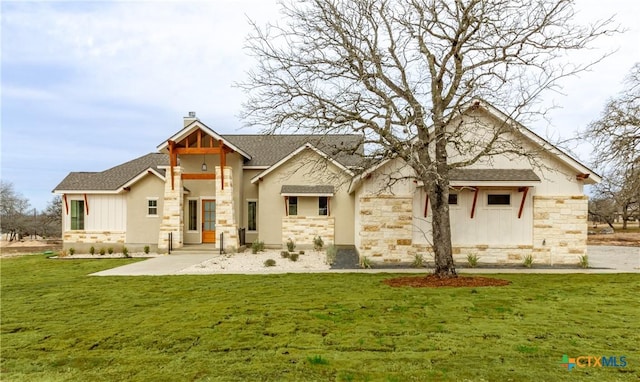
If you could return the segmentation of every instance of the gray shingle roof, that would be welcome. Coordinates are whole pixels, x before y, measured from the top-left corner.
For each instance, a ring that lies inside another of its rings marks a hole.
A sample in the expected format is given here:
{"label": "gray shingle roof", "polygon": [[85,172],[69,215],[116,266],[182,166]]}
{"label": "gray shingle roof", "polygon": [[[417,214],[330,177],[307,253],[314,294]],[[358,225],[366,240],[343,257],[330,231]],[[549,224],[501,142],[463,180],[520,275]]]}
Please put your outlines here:
{"label": "gray shingle roof", "polygon": [[[361,160],[363,151],[362,142],[362,136],[353,134],[346,134],[344,135],[223,135],[224,138],[246,151],[252,156],[251,160],[244,164],[248,166],[270,166],[276,163],[306,143],[309,143],[335,160],[344,166],[348,167],[357,165]],[[357,154],[352,154],[348,152],[349,150],[353,151]]]}
{"label": "gray shingle roof", "polygon": [[159,169],[158,166],[169,165],[169,160],[168,155],[160,153],[151,153],[122,164],[101,172],[72,172],[53,190],[72,190],[87,191],[91,190],[100,191],[112,191],[118,189],[147,169],[152,168],[164,176],[164,170]]}
{"label": "gray shingle roof", "polygon": [[281,194],[297,194],[301,195],[306,194],[334,194],[334,185],[313,185],[309,186],[305,185],[283,185],[281,189]]}
{"label": "gray shingle roof", "polygon": [[453,181],[536,181],[536,182],[541,180],[531,169],[453,169],[450,174],[450,179]]}

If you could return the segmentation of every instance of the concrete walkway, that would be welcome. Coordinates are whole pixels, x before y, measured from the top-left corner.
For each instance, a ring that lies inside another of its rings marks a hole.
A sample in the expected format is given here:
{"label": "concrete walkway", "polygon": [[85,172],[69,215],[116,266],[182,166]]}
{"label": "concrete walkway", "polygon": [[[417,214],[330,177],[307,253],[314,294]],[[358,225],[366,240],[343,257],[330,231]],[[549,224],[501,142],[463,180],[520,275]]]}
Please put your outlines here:
{"label": "concrete walkway", "polygon": [[[507,268],[498,267],[488,268],[458,268],[459,273],[489,274],[496,273],[528,273],[551,274],[588,273],[640,273],[640,247],[598,246],[588,246],[588,253],[591,268],[587,269],[573,268],[525,268],[521,267]],[[194,265],[200,264],[214,256],[210,254],[181,254],[175,255],[162,256],[91,274],[95,276],[138,276],[145,275],[150,276],[186,274],[181,271]],[[390,269],[336,269],[319,271],[315,273],[425,273],[428,269],[400,268]],[[300,272],[309,273],[309,270],[301,270]],[[292,273],[290,270],[282,273]]]}

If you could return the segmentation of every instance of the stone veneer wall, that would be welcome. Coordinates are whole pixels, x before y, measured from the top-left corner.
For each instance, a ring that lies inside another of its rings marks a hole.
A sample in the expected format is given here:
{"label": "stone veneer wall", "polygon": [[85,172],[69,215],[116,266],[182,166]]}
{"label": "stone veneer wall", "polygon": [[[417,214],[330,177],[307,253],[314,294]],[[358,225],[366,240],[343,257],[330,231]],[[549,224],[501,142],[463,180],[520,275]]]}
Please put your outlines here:
{"label": "stone veneer wall", "polygon": [[286,242],[291,238],[295,243],[297,248],[313,248],[314,238],[319,235],[322,239],[326,246],[335,242],[335,218],[324,216],[286,216],[282,218],[282,239],[283,247],[286,247]]}
{"label": "stone veneer wall", "polygon": [[387,195],[364,196],[359,199],[359,212],[361,225],[359,234],[361,238],[359,252],[360,256],[369,258],[372,262],[385,262],[390,263],[407,262],[413,260],[412,231],[413,218],[412,211],[413,198],[410,194],[405,196]]}
{"label": "stone veneer wall", "polygon": [[581,256],[586,254],[587,249],[588,209],[588,197],[583,195],[576,195],[572,196],[534,196],[533,203],[534,207],[533,214],[533,240],[534,246],[533,251],[534,259],[539,259],[546,264],[576,264]]}
{"label": "stone veneer wall", "polygon": [[[215,184],[216,190],[216,243],[219,247],[220,232],[223,234],[224,242],[224,247],[233,246],[237,248],[239,245],[238,228],[235,219],[235,212],[233,194],[232,167],[224,166],[224,180],[222,177],[219,165],[215,167],[216,180]],[[224,184],[224,189],[221,188],[222,184]]]}
{"label": "stone veneer wall", "polygon": [[162,220],[159,231],[158,252],[166,252],[168,249],[168,232],[172,233],[173,249],[181,248],[183,244],[184,218],[183,213],[183,198],[182,169],[179,165],[174,168],[174,188],[172,189],[171,184],[170,167],[166,170],[163,213]]}
{"label": "stone veneer wall", "polygon": [[118,250],[113,244],[124,246],[126,238],[126,232],[122,231],[68,231],[63,234],[63,249],[73,248],[78,252],[88,252],[89,248],[94,245],[97,251],[100,247],[93,244],[105,244],[105,247],[111,246]]}
{"label": "stone veneer wall", "polygon": [[[588,196],[534,196],[533,206],[533,243],[529,245],[494,245],[480,244],[453,247],[454,262],[467,265],[467,255],[477,255],[481,264],[522,264],[526,255],[533,255],[534,264],[556,265],[561,264],[577,264],[580,256],[586,254]],[[374,196],[360,198],[361,237],[360,256],[366,256],[374,262],[411,262],[416,254],[422,254],[427,262],[433,261],[433,251],[429,245],[411,244],[411,226],[412,222],[411,199],[386,196]]]}

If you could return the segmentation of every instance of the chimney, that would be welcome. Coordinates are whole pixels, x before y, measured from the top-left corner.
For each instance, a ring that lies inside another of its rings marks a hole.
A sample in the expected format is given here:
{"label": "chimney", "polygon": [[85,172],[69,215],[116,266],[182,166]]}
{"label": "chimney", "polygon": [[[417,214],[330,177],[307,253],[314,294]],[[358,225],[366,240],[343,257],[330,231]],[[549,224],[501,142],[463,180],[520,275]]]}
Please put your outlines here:
{"label": "chimney", "polygon": [[196,117],[196,112],[194,111],[190,111],[189,113],[188,111],[188,116],[185,116],[184,119],[184,127],[185,127],[192,123],[192,122],[200,120]]}

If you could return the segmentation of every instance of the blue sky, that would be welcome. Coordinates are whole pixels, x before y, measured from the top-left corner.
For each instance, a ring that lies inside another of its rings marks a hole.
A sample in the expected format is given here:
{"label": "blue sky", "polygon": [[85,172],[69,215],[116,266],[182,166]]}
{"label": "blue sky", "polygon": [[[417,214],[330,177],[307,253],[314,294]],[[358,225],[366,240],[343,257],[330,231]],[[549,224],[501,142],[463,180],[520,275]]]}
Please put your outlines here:
{"label": "blue sky", "polygon": [[[156,146],[182,127],[182,118],[189,111],[196,111],[199,118],[220,133],[255,133],[258,129],[241,128],[242,122],[237,118],[244,95],[231,84],[243,80],[253,61],[242,48],[249,29],[247,16],[261,23],[277,20],[278,10],[275,0],[222,0],[193,2],[145,1],[119,2],[75,1],[1,1],[1,179],[13,183],[16,190],[29,199],[33,208],[43,209],[52,197],[51,190],[71,171],[101,171],[155,150]],[[563,94],[550,93],[545,100],[562,106],[548,114],[547,119],[530,126],[541,135],[553,138],[568,138],[599,115],[607,98],[620,91],[622,79],[636,61],[640,61],[640,31],[636,19],[640,12],[640,2],[632,0],[579,0],[577,6],[580,20],[593,20],[610,14],[628,30],[625,34],[599,41],[598,48],[617,51],[590,72],[561,82]],[[581,159],[588,160],[589,147],[585,144],[575,148]],[[575,59],[583,59],[592,53],[577,55]]]}

